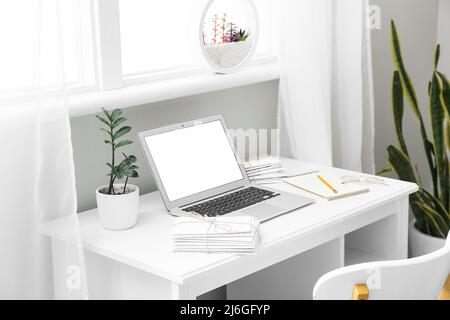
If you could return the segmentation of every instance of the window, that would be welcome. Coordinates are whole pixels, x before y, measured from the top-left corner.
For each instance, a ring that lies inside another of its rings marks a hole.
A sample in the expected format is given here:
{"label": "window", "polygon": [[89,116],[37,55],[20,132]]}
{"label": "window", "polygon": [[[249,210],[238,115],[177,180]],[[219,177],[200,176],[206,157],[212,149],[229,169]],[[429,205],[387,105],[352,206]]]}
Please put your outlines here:
{"label": "window", "polygon": [[[0,97],[32,94],[37,87],[51,89],[56,85],[61,83],[63,78],[71,93],[93,91],[99,88],[105,90],[119,88],[130,84],[160,79],[166,79],[201,72],[206,66],[198,43],[198,27],[200,16],[208,0],[51,0],[41,1],[19,0],[0,1],[0,38],[3,44],[0,54]],[[260,33],[254,61],[262,57],[273,57],[272,42],[273,10],[274,0],[253,0],[257,7],[260,21]],[[55,67],[61,49],[64,53],[64,74],[57,72],[62,66]],[[44,70],[37,68],[37,59],[41,60],[40,66],[45,66]]]}
{"label": "window", "polygon": [[272,41],[273,37],[273,28],[274,24],[273,13],[275,9],[272,0],[255,0],[254,2],[258,12],[260,23],[260,34],[257,47],[255,51],[255,57],[261,56],[274,55],[273,46],[274,45]]}
{"label": "window", "polygon": [[[137,0],[119,0],[120,24],[122,63],[122,72],[125,80],[142,76],[148,76],[157,73],[200,68],[203,58],[198,47],[198,26],[200,17],[207,0],[169,0],[159,1]],[[260,35],[254,57],[268,56],[273,54],[272,45],[272,0],[254,0],[260,20]]]}
{"label": "window", "polygon": [[[84,88],[92,88],[95,84],[95,73],[91,7],[89,1],[77,0],[58,1],[58,7],[48,1],[33,1],[15,0],[15,1],[0,1],[0,38],[3,44],[0,54],[0,96],[9,96],[33,92],[37,85],[50,89],[64,80],[68,87],[78,92]],[[55,65],[62,62],[57,58],[61,49],[64,54],[64,67]],[[55,14],[56,9],[61,11],[59,15]],[[43,13],[40,17],[37,12]],[[36,67],[40,65],[41,71]]]}
{"label": "window", "polygon": [[120,23],[122,58],[122,69],[124,75],[163,70],[189,66],[193,63],[191,48],[192,36],[191,29],[187,26],[191,26],[191,0],[169,0],[159,1],[137,0],[120,0]]}

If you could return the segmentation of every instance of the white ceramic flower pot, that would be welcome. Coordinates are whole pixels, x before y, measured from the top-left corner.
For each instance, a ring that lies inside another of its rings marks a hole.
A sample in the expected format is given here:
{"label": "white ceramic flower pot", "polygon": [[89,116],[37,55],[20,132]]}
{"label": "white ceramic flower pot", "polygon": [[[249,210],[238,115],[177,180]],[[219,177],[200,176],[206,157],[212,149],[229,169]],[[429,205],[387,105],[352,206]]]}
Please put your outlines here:
{"label": "white ceramic flower pot", "polygon": [[416,257],[431,253],[445,246],[445,239],[438,238],[425,234],[421,232],[415,228],[415,220],[410,222],[409,229],[409,240],[411,252],[412,257]]}
{"label": "white ceramic flower pot", "polygon": [[[130,188],[132,191],[126,194],[122,194],[110,195],[99,192],[108,186],[102,186],[96,190],[96,196],[100,220],[102,227],[109,230],[116,231],[124,230],[132,228],[136,225],[139,209],[139,188],[136,186],[128,184],[126,189]],[[114,185],[116,189],[123,189],[123,183]]]}

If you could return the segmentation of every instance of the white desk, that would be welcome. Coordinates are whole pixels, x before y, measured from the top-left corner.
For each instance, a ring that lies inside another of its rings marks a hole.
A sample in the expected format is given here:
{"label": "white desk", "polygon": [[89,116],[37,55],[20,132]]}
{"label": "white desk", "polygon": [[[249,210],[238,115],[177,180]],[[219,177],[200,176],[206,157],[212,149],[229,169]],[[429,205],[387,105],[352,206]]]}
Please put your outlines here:
{"label": "white desk", "polygon": [[[229,299],[311,299],[314,284],[319,277],[330,270],[350,264],[372,260],[407,258],[409,195],[419,189],[415,184],[388,179],[389,186],[372,185],[370,193],[330,202],[317,199],[317,203],[262,224],[263,238],[258,254],[251,256],[239,256],[224,254],[192,254],[172,252],[169,234],[173,218],[166,214],[158,192],[141,196],[141,210],[137,226],[131,230],[116,232],[101,229],[96,208],[79,214],[80,229],[85,255],[90,298],[193,299],[216,288],[227,285],[227,294]],[[59,266],[65,261],[64,248],[68,229],[68,220],[60,219],[44,225],[42,232],[51,237],[54,266]],[[54,267],[55,293],[57,298],[66,298],[65,280],[66,276],[64,270]],[[285,159],[285,164],[291,172],[301,172],[322,167]],[[288,185],[280,184],[278,188],[300,194],[307,194]],[[337,175],[359,174],[335,168]]]}

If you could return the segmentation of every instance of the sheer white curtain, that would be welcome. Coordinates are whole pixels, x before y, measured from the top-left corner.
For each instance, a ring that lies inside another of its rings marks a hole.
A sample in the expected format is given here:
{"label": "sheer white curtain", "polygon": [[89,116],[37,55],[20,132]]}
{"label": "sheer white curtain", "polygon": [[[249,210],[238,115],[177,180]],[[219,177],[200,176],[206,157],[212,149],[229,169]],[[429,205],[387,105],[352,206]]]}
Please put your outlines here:
{"label": "sheer white curtain", "polygon": [[[76,197],[74,167],[73,163],[70,126],[65,94],[63,40],[61,36],[60,12],[57,0],[0,0],[0,38],[2,42],[0,53],[0,88],[3,94],[0,98],[0,133],[2,137],[0,163],[2,174],[0,181],[0,299],[51,299],[55,297],[53,290],[53,272],[66,276],[69,295],[75,299],[87,298],[87,293],[82,252],[79,236],[76,212]],[[50,240],[39,232],[45,222],[67,216],[69,227],[64,235],[69,244],[65,246],[68,264],[58,266],[59,270],[53,270]],[[24,64],[28,67],[22,76],[27,85],[29,95],[25,97],[5,96],[6,88],[12,88],[11,81],[15,80],[14,70],[24,70]],[[25,14],[27,19],[18,19]]]}
{"label": "sheer white curtain", "polygon": [[368,6],[368,0],[282,0],[281,5],[281,42],[280,57],[282,68],[280,84],[279,118],[281,133],[281,151],[283,155],[290,156],[300,160],[347,168],[359,171],[374,172],[373,151],[373,92],[371,78],[370,34],[366,21]]}

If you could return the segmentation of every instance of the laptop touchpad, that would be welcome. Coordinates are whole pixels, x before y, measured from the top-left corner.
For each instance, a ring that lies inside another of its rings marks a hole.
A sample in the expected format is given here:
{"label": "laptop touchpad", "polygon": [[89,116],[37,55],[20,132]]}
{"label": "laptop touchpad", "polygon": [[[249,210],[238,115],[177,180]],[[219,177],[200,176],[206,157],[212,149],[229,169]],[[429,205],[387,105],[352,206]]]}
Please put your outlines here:
{"label": "laptop touchpad", "polygon": [[270,219],[278,215],[284,211],[284,208],[279,207],[272,205],[264,203],[257,205],[237,212],[237,214],[244,215],[249,215],[254,217],[262,221]]}

